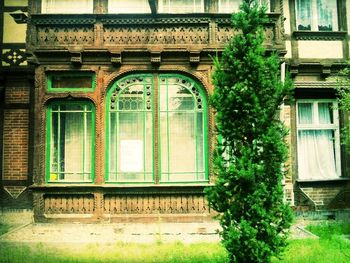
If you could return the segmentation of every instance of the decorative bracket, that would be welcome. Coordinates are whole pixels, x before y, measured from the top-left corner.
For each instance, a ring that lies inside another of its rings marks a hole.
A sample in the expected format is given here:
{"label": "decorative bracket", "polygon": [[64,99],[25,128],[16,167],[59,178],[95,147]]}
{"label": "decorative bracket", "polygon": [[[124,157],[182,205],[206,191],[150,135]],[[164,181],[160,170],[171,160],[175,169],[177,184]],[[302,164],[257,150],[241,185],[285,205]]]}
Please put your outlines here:
{"label": "decorative bracket", "polygon": [[296,77],[294,76],[298,75],[299,71],[299,66],[295,64],[296,65],[291,65],[290,68],[290,73],[292,77]]}
{"label": "decorative bracket", "polygon": [[115,66],[119,66],[123,63],[122,62],[121,52],[111,52],[111,63]]}
{"label": "decorative bracket", "polygon": [[199,64],[200,60],[200,51],[190,51],[190,56],[189,58],[190,64],[195,65]]}
{"label": "decorative bracket", "polygon": [[161,62],[161,51],[155,51],[151,52],[151,64],[153,64],[155,66],[159,66]]}
{"label": "decorative bracket", "polygon": [[72,64],[77,65],[75,66],[80,66],[82,63],[82,53],[79,51],[72,51],[71,54],[71,60],[70,60]]}
{"label": "decorative bracket", "polygon": [[331,65],[327,64],[326,65],[322,65],[322,75],[325,79],[326,78],[331,74]]}

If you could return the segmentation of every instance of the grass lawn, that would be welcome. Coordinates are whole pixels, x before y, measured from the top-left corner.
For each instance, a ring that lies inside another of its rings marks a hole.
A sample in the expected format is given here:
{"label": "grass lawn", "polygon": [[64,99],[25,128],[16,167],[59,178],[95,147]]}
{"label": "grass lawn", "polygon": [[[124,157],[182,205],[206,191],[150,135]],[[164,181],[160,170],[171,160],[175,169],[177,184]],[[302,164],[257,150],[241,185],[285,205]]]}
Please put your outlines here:
{"label": "grass lawn", "polygon": [[[227,256],[225,250],[218,244],[210,244],[206,243],[196,244],[183,244],[179,242],[175,243],[132,244],[122,243],[102,245],[97,244],[83,245],[64,245],[22,244],[4,243],[0,245],[0,262],[12,263],[23,262],[27,263],[58,262],[119,262],[151,262],[168,263],[173,262],[186,263],[203,262],[208,263],[213,262],[222,263],[227,262]],[[350,262],[350,241],[345,239],[342,235],[346,234],[350,234],[350,222],[344,223],[325,223],[309,226],[307,229],[320,236],[320,239],[311,239],[291,240],[282,259],[273,259],[272,263],[281,262],[310,262],[325,263]]]}
{"label": "grass lawn", "polygon": [[11,226],[8,224],[4,223],[0,221],[0,237],[3,233],[4,234],[9,230]]}

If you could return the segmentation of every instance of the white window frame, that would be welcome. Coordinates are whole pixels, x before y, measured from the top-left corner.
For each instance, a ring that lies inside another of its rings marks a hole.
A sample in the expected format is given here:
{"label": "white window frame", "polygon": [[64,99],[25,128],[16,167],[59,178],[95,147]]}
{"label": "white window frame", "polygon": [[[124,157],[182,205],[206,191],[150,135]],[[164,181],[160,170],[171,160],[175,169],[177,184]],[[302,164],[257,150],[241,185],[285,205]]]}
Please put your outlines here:
{"label": "white window frame", "polygon": [[[312,3],[310,3],[311,9],[311,27],[310,31],[320,31],[318,28],[318,17],[319,15],[317,9],[317,0],[308,0]],[[328,32],[337,31],[339,30],[338,19],[339,14],[338,12],[338,8],[337,3],[338,5],[338,0],[332,0],[330,1],[335,1],[336,7],[335,17],[332,18],[332,31],[328,31]],[[297,4],[297,0],[295,2],[296,23],[296,29],[299,30],[298,27],[299,24],[301,24],[301,22],[298,17],[299,17],[298,14],[299,12]]]}
{"label": "white window frame", "polygon": [[[93,8],[94,0],[87,0],[81,1],[79,0],[79,8],[72,8],[72,6],[59,4],[60,0],[42,0],[41,3],[41,13],[50,14],[92,14],[93,12]],[[70,0],[72,1],[67,1],[72,3],[76,3],[77,0]]]}
{"label": "white window frame", "polygon": [[[296,127],[297,141],[301,140],[299,139],[299,131],[304,130],[334,130],[334,135],[335,143],[334,141],[335,153],[335,163],[336,173],[339,179],[341,176],[341,165],[340,142],[339,121],[338,104],[336,99],[298,99],[296,103]],[[319,116],[318,111],[318,103],[333,103],[333,124],[320,124],[318,117]],[[299,124],[299,104],[304,103],[312,103],[312,111],[313,117],[312,124]],[[320,181],[326,179],[305,179],[299,178],[300,181]],[[299,157],[300,159],[298,148],[297,150],[297,160],[299,166]],[[330,178],[331,181],[334,178]]]}

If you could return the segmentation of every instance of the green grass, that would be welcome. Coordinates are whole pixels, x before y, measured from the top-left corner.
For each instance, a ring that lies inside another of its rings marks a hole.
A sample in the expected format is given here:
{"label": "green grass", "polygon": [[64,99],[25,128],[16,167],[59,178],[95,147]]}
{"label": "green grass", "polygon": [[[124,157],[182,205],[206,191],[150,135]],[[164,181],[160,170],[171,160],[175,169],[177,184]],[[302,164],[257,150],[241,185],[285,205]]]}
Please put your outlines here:
{"label": "green grass", "polygon": [[9,230],[11,226],[8,224],[1,222],[0,223],[0,236],[4,234]]}
{"label": "green grass", "polygon": [[[50,262],[61,263],[65,262],[70,263],[104,262],[133,263],[139,262],[170,263],[223,263],[227,262],[227,255],[224,248],[219,244],[209,243],[185,244],[178,242],[174,243],[161,243],[143,244],[127,243],[107,244],[101,245],[97,244],[83,245],[70,244],[64,245],[24,244],[4,243],[0,244],[0,263],[45,263]],[[290,240],[282,259],[273,258],[272,263],[282,262],[309,263],[335,263],[350,262],[350,241],[345,239],[342,235],[346,235],[350,233],[349,222],[339,222],[335,223],[323,223],[319,225],[311,225],[306,228],[320,237],[319,239],[312,239]]]}
{"label": "green grass", "polygon": [[218,244],[211,244],[203,243],[186,245],[178,242],[176,243],[132,244],[122,243],[106,245],[100,245],[96,244],[90,245],[69,245],[55,247],[51,245],[47,246],[42,244],[30,245],[23,245],[19,246],[15,244],[1,244],[0,251],[0,263],[42,263],[46,262],[65,263],[81,262],[85,263],[90,262],[116,262],[121,263],[125,262],[130,263],[146,262],[172,263],[179,262],[183,263],[206,262],[211,262],[222,263],[226,262],[226,254],[224,249]]}
{"label": "green grass", "polygon": [[329,238],[333,236],[340,235],[350,235],[350,221],[330,221],[328,222],[323,222],[319,224],[313,225],[315,224],[309,225],[305,228],[315,234],[321,238]]}

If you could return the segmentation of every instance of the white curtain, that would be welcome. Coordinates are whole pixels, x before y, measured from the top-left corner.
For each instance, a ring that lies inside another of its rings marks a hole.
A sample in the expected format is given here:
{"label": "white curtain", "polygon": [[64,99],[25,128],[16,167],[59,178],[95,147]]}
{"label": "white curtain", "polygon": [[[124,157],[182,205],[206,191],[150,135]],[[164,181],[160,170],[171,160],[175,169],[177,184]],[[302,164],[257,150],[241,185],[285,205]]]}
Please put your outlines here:
{"label": "white curtain", "polygon": [[[335,147],[335,143],[334,139],[335,133],[334,129],[306,129],[298,131],[298,165],[299,179],[306,180],[338,178],[336,168]],[[312,124],[314,119],[312,112],[312,108],[313,104],[309,103],[299,104],[298,110],[298,124]],[[332,124],[333,120],[331,104],[327,103],[318,103],[318,124]]]}
{"label": "white curtain", "polygon": [[323,31],[328,31],[337,30],[337,7],[336,0],[317,0],[318,23],[318,30]]}
{"label": "white curtain", "polygon": [[311,30],[311,21],[312,17],[311,12],[311,0],[297,0],[296,3],[297,24],[297,30]]}

